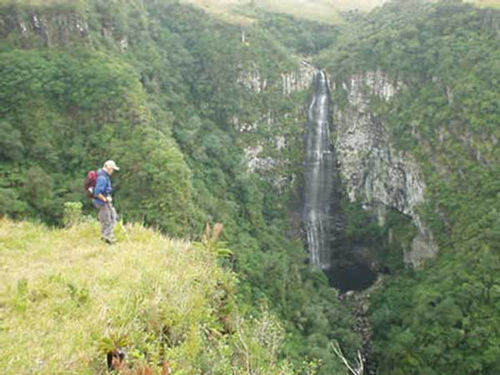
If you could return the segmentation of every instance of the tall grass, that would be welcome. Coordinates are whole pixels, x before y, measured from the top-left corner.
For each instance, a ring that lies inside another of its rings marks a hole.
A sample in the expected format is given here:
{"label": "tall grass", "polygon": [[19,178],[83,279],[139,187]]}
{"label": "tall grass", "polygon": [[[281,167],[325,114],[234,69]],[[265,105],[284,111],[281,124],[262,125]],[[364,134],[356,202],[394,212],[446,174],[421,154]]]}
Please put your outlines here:
{"label": "tall grass", "polygon": [[[2,218],[0,222],[0,366],[3,374],[107,374],[105,360],[107,351],[122,346],[128,354],[127,361],[132,364],[149,364],[159,373],[157,363],[166,358],[172,363],[175,374],[211,373],[216,374],[246,374],[258,366],[270,374],[285,373],[286,365],[277,366],[275,359],[270,356],[269,344],[273,348],[275,356],[281,335],[279,325],[267,315],[266,322],[242,319],[236,308],[234,297],[235,276],[219,267],[215,255],[200,247],[194,248],[187,242],[171,240],[154,231],[135,225],[127,226],[127,238],[122,230],[117,234],[120,241],[112,247],[100,242],[97,223],[86,223],[62,230],[49,229],[41,225],[23,222],[17,223]],[[263,338],[259,337],[262,327],[266,327]]]}

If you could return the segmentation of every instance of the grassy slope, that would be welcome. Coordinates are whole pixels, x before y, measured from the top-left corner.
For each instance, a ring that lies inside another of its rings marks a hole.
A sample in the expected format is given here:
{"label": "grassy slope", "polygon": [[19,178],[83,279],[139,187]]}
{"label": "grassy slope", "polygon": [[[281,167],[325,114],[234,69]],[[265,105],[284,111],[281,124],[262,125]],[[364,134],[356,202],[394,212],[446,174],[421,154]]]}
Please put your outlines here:
{"label": "grassy slope", "polygon": [[500,0],[474,0],[476,1],[471,1],[480,7],[487,7],[500,9]]}
{"label": "grassy slope", "polygon": [[354,9],[370,10],[374,7],[382,4],[384,0],[338,0],[334,1],[324,0],[257,0],[252,1],[248,0],[181,0],[181,1],[193,4],[206,10],[206,11],[233,23],[249,23],[253,21],[253,18],[244,16],[245,12],[245,7],[253,6],[264,11],[289,14],[300,19],[304,19],[335,24],[343,21],[339,11]]}
{"label": "grassy slope", "polygon": [[[245,15],[245,8],[251,4],[257,8],[269,12],[289,14],[300,19],[304,19],[332,24],[336,24],[342,21],[341,11],[346,11],[357,9],[364,11],[369,11],[389,1],[387,0],[282,0],[181,0],[181,2],[191,3],[224,20],[232,23],[245,25],[255,21],[251,16]],[[481,7],[500,8],[500,0],[463,0],[469,2]],[[25,1],[37,2],[44,1],[56,1],[54,0],[22,0]]]}
{"label": "grassy slope", "polygon": [[[364,11],[368,11],[388,1],[386,0],[277,0],[253,0],[253,2],[256,6],[269,11],[289,14],[297,17],[319,21],[333,22],[338,19],[338,11],[345,11],[355,9],[359,9]],[[192,3],[203,8],[209,12],[236,23],[250,23],[254,20],[243,15],[236,14],[235,9],[240,6],[250,4],[252,0],[180,0],[184,2]],[[81,2],[81,0],[0,0],[0,4],[5,3],[11,3],[26,4],[31,6],[36,5],[45,5],[62,4],[76,1]],[[500,0],[463,0],[484,7],[492,7],[496,8],[500,7]]]}
{"label": "grassy slope", "polygon": [[[113,347],[125,346],[132,362],[155,364],[162,358],[168,358],[173,364],[175,373],[184,374],[203,373],[206,365],[216,373],[226,373],[239,355],[232,345],[233,335],[226,333],[230,320],[241,321],[232,316],[234,276],[220,268],[211,254],[184,242],[171,240],[138,225],[128,227],[129,241],[123,230],[119,231],[120,242],[110,247],[98,241],[98,224],[82,224],[66,230],[53,230],[41,225],[14,222],[3,219],[0,223],[0,364],[3,374],[17,374],[33,372],[41,374],[105,374],[105,352]],[[237,328],[244,340],[246,329]]]}

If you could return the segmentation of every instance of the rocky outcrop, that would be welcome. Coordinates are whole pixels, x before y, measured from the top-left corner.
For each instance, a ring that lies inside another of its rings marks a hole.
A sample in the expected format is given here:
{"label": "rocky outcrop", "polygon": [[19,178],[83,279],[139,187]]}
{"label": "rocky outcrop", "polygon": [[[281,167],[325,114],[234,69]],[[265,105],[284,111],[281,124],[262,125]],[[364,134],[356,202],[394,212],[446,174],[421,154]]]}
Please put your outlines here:
{"label": "rocky outcrop", "polygon": [[253,91],[257,93],[260,93],[266,89],[268,85],[268,80],[262,77],[260,71],[255,68],[248,70],[241,70],[237,79],[238,84],[239,83],[249,91]]}
{"label": "rocky outcrop", "polygon": [[296,71],[283,73],[281,74],[282,84],[282,89],[283,95],[289,95],[293,93],[293,92],[307,90],[311,85],[311,83],[316,72],[316,69],[310,64],[307,61],[303,60]]}
{"label": "rocky outcrop", "polygon": [[[84,44],[92,44],[97,35],[95,29],[91,30],[85,11],[76,3],[72,5],[69,1],[68,4],[45,5],[26,7],[11,5],[0,6],[0,38],[5,39],[11,38],[20,48],[28,49],[44,47],[52,48],[69,47]],[[129,37],[118,31],[112,24],[106,22],[99,26],[101,36],[114,41],[117,49],[122,52],[129,48]],[[93,24],[94,28],[98,25]]]}
{"label": "rocky outcrop", "polygon": [[[302,60],[298,65],[296,70],[280,73],[282,92],[284,96],[291,95],[293,92],[307,90],[311,85],[316,69],[306,61]],[[267,78],[263,77],[257,67],[254,67],[249,69],[241,69],[237,81],[248,90],[258,93],[265,91],[270,85],[270,84]]]}
{"label": "rocky outcrop", "polygon": [[[280,189],[285,189],[295,178],[286,173],[289,162],[286,157],[281,155],[281,151],[290,146],[290,137],[301,136],[286,130],[286,123],[303,121],[299,119],[303,114],[304,103],[300,102],[292,112],[281,113],[272,109],[261,113],[259,117],[250,122],[244,120],[238,116],[232,116],[231,121],[236,130],[244,135],[259,132],[270,136],[258,138],[248,136],[251,141],[245,148],[246,160],[249,171],[259,174],[266,179],[270,179],[274,186]],[[259,70],[257,66],[246,68],[241,67],[237,81],[244,89],[259,95],[274,95],[279,88],[285,98],[296,92],[308,90],[311,86],[316,69],[306,61],[297,62],[296,69],[280,73],[280,75],[272,78],[264,76]]]}
{"label": "rocky outcrop", "polygon": [[40,47],[40,44],[47,47],[62,46],[66,46],[76,41],[88,40],[89,36],[89,28],[82,14],[75,11],[59,12],[39,12],[35,10],[29,11],[17,11],[14,9],[9,12],[4,12],[0,22],[2,37],[6,37],[12,33],[20,36],[20,42],[24,48]]}
{"label": "rocky outcrop", "polygon": [[424,201],[425,184],[419,166],[410,154],[396,149],[391,143],[390,135],[384,123],[377,118],[370,109],[370,101],[374,97],[388,101],[401,89],[402,83],[391,79],[380,71],[363,73],[353,76],[339,87],[334,87],[333,90],[344,90],[349,104],[342,108],[334,107],[335,147],[339,163],[339,168],[344,187],[350,200],[361,202],[376,214],[380,223],[384,223],[387,208],[391,208],[411,217],[418,231],[411,248],[406,250],[404,258],[406,263],[418,267],[427,259],[436,255],[438,249],[429,231],[416,212],[416,206]]}
{"label": "rocky outcrop", "polygon": [[[282,171],[287,167],[287,161],[282,159],[274,158],[270,156],[265,156],[266,153],[263,145],[263,141],[255,146],[249,146],[244,149],[248,170],[253,173],[256,173],[269,180],[273,185],[273,186],[279,190],[284,190],[293,180],[294,176],[289,176],[282,173]],[[275,150],[279,151],[285,147],[285,138],[282,136],[277,136],[272,141]]]}

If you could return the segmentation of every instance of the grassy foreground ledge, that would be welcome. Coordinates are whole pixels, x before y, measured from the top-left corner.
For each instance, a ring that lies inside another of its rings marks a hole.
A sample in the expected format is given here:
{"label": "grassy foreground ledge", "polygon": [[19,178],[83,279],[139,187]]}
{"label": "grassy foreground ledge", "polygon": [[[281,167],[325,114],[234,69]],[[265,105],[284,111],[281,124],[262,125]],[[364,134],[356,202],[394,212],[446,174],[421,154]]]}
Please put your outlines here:
{"label": "grassy foreground ledge", "polygon": [[106,352],[113,348],[123,347],[128,354],[127,362],[132,365],[149,365],[159,374],[158,363],[164,358],[171,362],[174,374],[290,374],[294,371],[285,363],[275,359],[283,337],[278,321],[264,309],[257,318],[242,318],[242,308],[237,306],[234,293],[237,282],[235,275],[218,266],[216,257],[205,247],[169,239],[156,232],[137,225],[127,226],[128,238],[123,231],[117,230],[120,242],[110,247],[100,242],[96,223],[80,224],[68,229],[51,229],[39,224],[0,219],[0,367],[2,374],[106,374]]}

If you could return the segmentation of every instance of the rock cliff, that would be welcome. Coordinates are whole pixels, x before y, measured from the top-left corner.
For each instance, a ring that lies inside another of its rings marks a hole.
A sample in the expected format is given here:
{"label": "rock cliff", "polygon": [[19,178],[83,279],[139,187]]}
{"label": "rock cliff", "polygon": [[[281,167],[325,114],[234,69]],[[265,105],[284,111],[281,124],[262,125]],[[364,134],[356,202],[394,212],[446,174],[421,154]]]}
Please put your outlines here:
{"label": "rock cliff", "polygon": [[76,42],[89,41],[89,27],[86,20],[81,11],[77,9],[45,9],[41,12],[34,8],[27,10],[12,7],[13,9],[3,8],[0,17],[0,34],[2,38],[19,38],[20,45],[25,48],[66,46]]}
{"label": "rock cliff", "polygon": [[[276,96],[281,96],[281,101],[294,104],[287,104],[281,107],[273,106],[269,107],[267,111],[259,113],[251,122],[238,116],[234,116],[231,120],[235,128],[244,136],[249,135],[250,142],[244,142],[248,169],[252,172],[259,174],[269,180],[280,189],[285,189],[294,180],[294,176],[289,174],[287,169],[292,161],[287,154],[290,148],[302,143],[302,133],[295,131],[291,128],[301,128],[305,119],[305,104],[300,97],[297,101],[294,95],[302,93],[305,95],[311,86],[316,69],[305,60],[297,60],[296,68],[281,72],[278,76],[272,78],[264,76],[256,66],[249,69],[241,69],[237,82],[252,94],[263,98],[267,96],[271,99],[269,103],[276,102]],[[251,135],[258,133],[257,137]]]}
{"label": "rock cliff", "polygon": [[352,201],[362,202],[366,208],[376,214],[380,224],[384,223],[387,209],[394,209],[410,217],[418,230],[411,247],[405,251],[404,258],[405,262],[415,267],[420,266],[425,260],[434,256],[438,250],[431,233],[426,227],[415,208],[424,201],[425,183],[418,165],[410,154],[396,149],[391,142],[391,138],[387,127],[371,110],[371,101],[374,97],[388,102],[403,86],[402,82],[392,80],[382,72],[376,71],[354,75],[340,85],[333,85],[332,90],[343,90],[348,102],[345,106],[334,105],[334,140],[342,182],[348,198]]}

